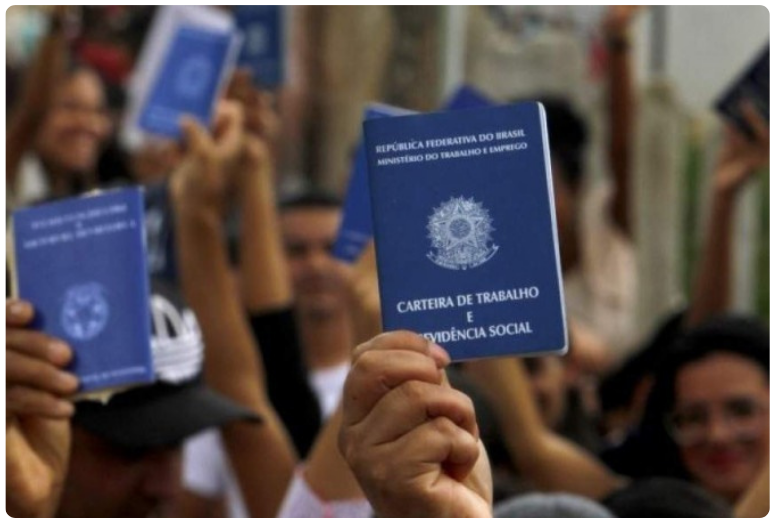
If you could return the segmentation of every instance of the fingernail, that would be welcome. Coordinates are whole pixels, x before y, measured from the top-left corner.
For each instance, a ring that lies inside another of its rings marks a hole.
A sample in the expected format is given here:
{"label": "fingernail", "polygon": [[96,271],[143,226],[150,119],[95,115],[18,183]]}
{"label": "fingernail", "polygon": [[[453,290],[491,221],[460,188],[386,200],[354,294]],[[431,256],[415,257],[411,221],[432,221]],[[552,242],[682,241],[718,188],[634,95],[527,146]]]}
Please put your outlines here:
{"label": "fingernail", "polygon": [[53,341],[49,343],[48,348],[50,357],[53,363],[63,365],[69,362],[72,356],[72,352],[68,345],[61,341]]}
{"label": "fingernail", "polygon": [[434,342],[431,342],[429,347],[430,351],[430,354],[436,362],[440,369],[441,368],[446,367],[451,361],[450,357],[446,351],[440,346]]}
{"label": "fingernail", "polygon": [[55,408],[58,415],[70,417],[74,414],[74,406],[71,402],[65,401],[58,401]]}
{"label": "fingernail", "polygon": [[78,386],[78,381],[77,377],[72,374],[64,372],[58,372],[56,379],[60,387],[65,390],[72,391],[76,390]]}
{"label": "fingernail", "polygon": [[26,304],[19,301],[15,301],[10,304],[8,311],[10,315],[17,316],[21,316],[26,313],[28,309]]}

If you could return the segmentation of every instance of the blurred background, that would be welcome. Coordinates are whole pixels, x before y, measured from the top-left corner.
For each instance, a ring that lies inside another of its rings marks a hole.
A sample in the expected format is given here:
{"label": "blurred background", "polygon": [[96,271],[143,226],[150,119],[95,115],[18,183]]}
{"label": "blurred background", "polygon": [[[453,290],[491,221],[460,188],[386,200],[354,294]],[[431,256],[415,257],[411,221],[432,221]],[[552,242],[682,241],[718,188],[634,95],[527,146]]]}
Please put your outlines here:
{"label": "blurred background", "polygon": [[[609,6],[285,6],[288,28],[286,82],[273,93],[281,119],[278,171],[282,187],[312,182],[342,195],[349,177],[352,153],[360,135],[361,115],[365,102],[380,101],[418,111],[434,111],[457,86],[467,83],[497,101],[504,102],[542,94],[564,98],[587,122],[589,143],[583,161],[585,175],[581,192],[583,205],[593,212],[610,185],[611,175],[606,152],[610,105],[608,81],[612,64],[610,23],[624,25],[626,38],[614,41],[614,50],[626,53],[632,81],[632,128],[630,160],[630,213],[638,270],[640,335],[650,332],[665,313],[685,303],[706,221],[710,174],[721,140],[722,122],[712,109],[715,100],[769,40],[769,12],[762,6],[655,6],[634,10],[613,23]],[[124,106],[126,85],[156,8],[152,6],[86,6],[72,8],[69,43],[75,56],[97,69],[108,88],[111,116],[118,124]],[[734,305],[737,310],[756,313],[769,323],[769,221],[768,176],[762,176],[746,186],[735,227]],[[21,80],[41,38],[48,30],[50,6],[13,6],[6,11],[6,106],[11,109],[20,91]],[[133,177],[132,171],[117,169],[100,174],[104,178]]]}

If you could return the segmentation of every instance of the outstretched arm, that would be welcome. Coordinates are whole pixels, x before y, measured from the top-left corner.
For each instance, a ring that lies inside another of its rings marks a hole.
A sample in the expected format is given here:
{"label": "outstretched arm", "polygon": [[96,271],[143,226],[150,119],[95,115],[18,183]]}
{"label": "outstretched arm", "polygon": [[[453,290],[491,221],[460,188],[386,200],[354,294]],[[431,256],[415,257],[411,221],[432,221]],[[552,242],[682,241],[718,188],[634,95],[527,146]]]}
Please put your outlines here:
{"label": "outstretched arm", "polygon": [[466,371],[474,378],[488,396],[496,414],[507,447],[517,468],[541,489],[574,493],[595,499],[602,499],[624,484],[625,480],[614,473],[595,457],[566,439],[554,433],[543,424],[528,384],[528,379],[522,362],[515,358],[473,361],[466,364]]}
{"label": "outstretched arm", "polygon": [[51,14],[51,26],[48,33],[41,41],[27,73],[20,93],[20,97],[12,111],[8,125],[6,139],[6,178],[8,186],[13,187],[21,160],[31,147],[37,132],[50,105],[50,95],[52,88],[64,75],[67,57],[66,52],[65,19],[68,6],[55,6]]}
{"label": "outstretched arm", "polygon": [[722,313],[729,308],[731,299],[732,249],[734,217],[741,190],[752,179],[754,174],[768,166],[769,160],[769,125],[749,103],[742,108],[746,117],[756,136],[751,140],[745,138],[736,130],[730,127],[726,129],[726,137],[713,175],[710,217],[705,232],[705,238],[701,254],[700,263],[685,323],[687,327],[695,326],[714,315]]}
{"label": "outstretched arm", "polygon": [[609,134],[608,141],[610,166],[614,181],[614,191],[611,211],[614,222],[626,236],[632,237],[632,228],[630,212],[631,152],[634,107],[632,79],[632,64],[630,46],[630,27],[633,18],[640,6],[610,6],[603,25],[603,31],[609,54],[607,74],[609,103]]}
{"label": "outstretched arm", "polygon": [[238,106],[221,105],[232,110],[221,113],[214,139],[193,121],[185,122],[184,129],[189,154],[173,176],[171,184],[175,213],[181,279],[184,293],[200,322],[206,347],[206,379],[213,388],[262,416],[263,422],[259,424],[233,423],[222,428],[223,439],[250,514],[255,517],[271,517],[276,515],[296,463],[296,457],[289,439],[265,393],[263,370],[239,297],[230,276],[222,229],[221,219],[228,174],[223,169],[242,147],[241,124]]}

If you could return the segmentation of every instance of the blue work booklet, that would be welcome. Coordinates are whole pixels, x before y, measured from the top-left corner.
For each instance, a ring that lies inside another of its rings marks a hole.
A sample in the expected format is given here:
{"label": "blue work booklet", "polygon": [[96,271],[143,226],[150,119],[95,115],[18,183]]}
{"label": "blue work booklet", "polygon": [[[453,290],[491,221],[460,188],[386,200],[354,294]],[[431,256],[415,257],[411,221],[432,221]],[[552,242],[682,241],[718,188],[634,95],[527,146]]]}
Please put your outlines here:
{"label": "blue work booklet", "polygon": [[254,79],[263,87],[272,89],[280,87],[284,83],[285,73],[285,6],[257,5],[242,5],[234,7],[234,16],[237,27],[243,33],[244,41],[238,60],[238,66],[249,68]]}

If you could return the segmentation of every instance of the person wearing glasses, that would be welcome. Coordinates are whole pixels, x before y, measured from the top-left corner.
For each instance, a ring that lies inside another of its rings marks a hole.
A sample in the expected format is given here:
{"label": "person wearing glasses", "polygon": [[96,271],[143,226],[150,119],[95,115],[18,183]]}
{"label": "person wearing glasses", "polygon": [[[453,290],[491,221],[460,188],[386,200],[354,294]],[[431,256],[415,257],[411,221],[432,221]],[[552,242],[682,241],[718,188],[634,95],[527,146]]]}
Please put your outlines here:
{"label": "person wearing glasses", "polygon": [[707,490],[733,503],[739,500],[756,479],[769,458],[769,334],[756,320],[735,316],[724,316],[712,319],[690,331],[664,362],[657,374],[631,456],[639,455],[621,473],[642,477],[658,475],[690,479]]}

